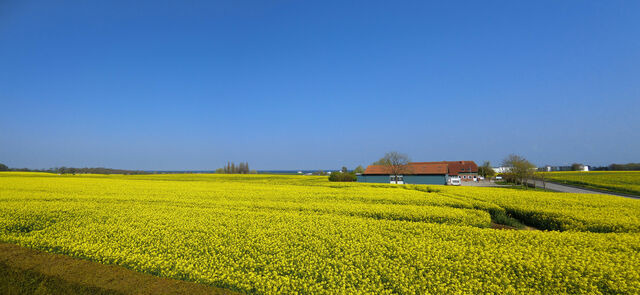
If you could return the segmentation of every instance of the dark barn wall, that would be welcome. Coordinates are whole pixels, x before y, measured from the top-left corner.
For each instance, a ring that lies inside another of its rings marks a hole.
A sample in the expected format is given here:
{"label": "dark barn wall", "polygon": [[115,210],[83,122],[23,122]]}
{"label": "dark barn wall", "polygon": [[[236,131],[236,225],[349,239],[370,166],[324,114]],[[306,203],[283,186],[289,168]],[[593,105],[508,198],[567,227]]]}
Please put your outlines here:
{"label": "dark barn wall", "polygon": [[405,175],[404,178],[405,183],[410,184],[426,184],[441,185],[445,185],[446,183],[446,176],[444,175]]}
{"label": "dark barn wall", "polygon": [[357,182],[379,183],[390,183],[390,176],[388,175],[361,175],[357,176]]}
{"label": "dark barn wall", "polygon": [[[404,175],[404,183],[409,184],[423,184],[442,185],[446,185],[446,175]],[[390,183],[390,175],[359,175],[357,180],[358,182],[377,183]]]}

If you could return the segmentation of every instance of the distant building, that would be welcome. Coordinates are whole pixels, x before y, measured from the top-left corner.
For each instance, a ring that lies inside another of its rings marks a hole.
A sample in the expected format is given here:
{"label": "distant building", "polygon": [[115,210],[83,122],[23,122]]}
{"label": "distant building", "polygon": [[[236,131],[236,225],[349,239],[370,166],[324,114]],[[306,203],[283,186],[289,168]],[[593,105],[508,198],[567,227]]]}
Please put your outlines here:
{"label": "distant building", "polygon": [[553,166],[547,165],[545,166],[537,169],[539,170],[537,171],[546,172],[568,171],[590,171],[590,166],[586,165],[580,165],[577,170],[573,170],[572,166]]}
{"label": "distant building", "polygon": [[409,163],[407,171],[402,175],[395,176],[391,174],[388,167],[381,165],[370,165],[358,178],[358,182],[383,183],[412,184],[435,184],[446,185],[450,178],[454,178],[458,177],[463,181],[477,181],[478,177],[478,167],[474,161],[442,161],[440,162],[415,162]]}
{"label": "distant building", "polygon": [[497,173],[505,173],[509,172],[510,168],[511,167],[506,167],[502,166],[500,167],[492,167],[493,170]]}

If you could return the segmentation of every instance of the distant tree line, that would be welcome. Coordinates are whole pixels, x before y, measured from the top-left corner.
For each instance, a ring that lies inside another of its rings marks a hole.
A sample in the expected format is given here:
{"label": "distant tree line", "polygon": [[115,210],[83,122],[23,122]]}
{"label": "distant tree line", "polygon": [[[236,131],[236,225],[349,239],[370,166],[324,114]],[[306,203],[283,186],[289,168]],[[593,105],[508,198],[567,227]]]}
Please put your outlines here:
{"label": "distant tree line", "polygon": [[640,163],[628,163],[626,164],[612,164],[608,167],[610,171],[625,171],[640,170]]}
{"label": "distant tree line", "polygon": [[[640,163],[614,164],[616,163],[605,166],[590,166],[589,169],[591,171],[640,171]],[[574,163],[570,166],[572,171],[577,171],[581,170],[585,166],[582,164],[578,163]]]}
{"label": "distant tree line", "polygon": [[257,170],[251,170],[250,171],[248,162],[240,163],[236,165],[234,162],[229,162],[222,168],[220,168],[216,169],[215,173],[224,174],[257,174]]}
{"label": "distant tree line", "polygon": [[151,174],[146,171],[134,170],[114,169],[101,167],[87,168],[61,167],[57,167],[46,169],[40,169],[18,168],[10,168],[5,165],[0,163],[0,171],[6,171],[29,172],[41,172],[61,174],[127,174],[131,175],[136,174]]}
{"label": "distant tree line", "polygon": [[90,168],[80,168],[66,167],[62,167],[54,168],[52,169],[54,173],[63,174],[122,174],[133,175],[146,174],[150,174],[149,172],[137,170],[132,170],[116,169],[100,167]]}

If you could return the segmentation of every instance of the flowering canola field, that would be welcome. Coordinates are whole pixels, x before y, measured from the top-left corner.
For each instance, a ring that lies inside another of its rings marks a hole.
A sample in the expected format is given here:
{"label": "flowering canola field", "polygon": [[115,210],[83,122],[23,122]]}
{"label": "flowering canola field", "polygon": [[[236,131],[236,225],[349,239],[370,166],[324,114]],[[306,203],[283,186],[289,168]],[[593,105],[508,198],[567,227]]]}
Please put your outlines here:
{"label": "flowering canola field", "polygon": [[[330,183],[323,177],[259,175],[74,175],[6,172],[0,174],[0,241],[110,264],[120,265],[145,273],[209,284],[246,293],[326,293],[424,294],[457,293],[640,293],[640,201],[612,196],[552,193],[494,188],[395,185],[354,183]],[[542,230],[497,230],[490,226],[501,213]]]}
{"label": "flowering canola field", "polygon": [[640,196],[640,171],[597,171],[583,172],[571,171],[569,172],[550,172],[538,173],[539,175],[543,175],[546,179],[557,182],[597,189],[636,195]]}

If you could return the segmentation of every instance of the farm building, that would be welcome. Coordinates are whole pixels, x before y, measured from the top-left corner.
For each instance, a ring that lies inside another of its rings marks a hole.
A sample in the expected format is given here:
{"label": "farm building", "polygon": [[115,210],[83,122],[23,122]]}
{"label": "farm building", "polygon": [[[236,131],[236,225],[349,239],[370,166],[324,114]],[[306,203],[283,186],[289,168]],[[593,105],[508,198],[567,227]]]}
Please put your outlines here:
{"label": "farm building", "polygon": [[440,162],[430,162],[433,163],[444,163],[448,165],[448,177],[459,177],[463,181],[477,181],[478,177],[478,168],[477,164],[473,161],[444,161]]}
{"label": "farm building", "polygon": [[409,163],[406,171],[396,177],[391,174],[388,167],[380,165],[370,165],[362,174],[358,176],[358,182],[381,183],[416,184],[437,184],[442,185],[446,184],[450,178],[458,178],[463,181],[477,181],[478,166],[472,161],[442,161],[440,162],[413,162]]}

